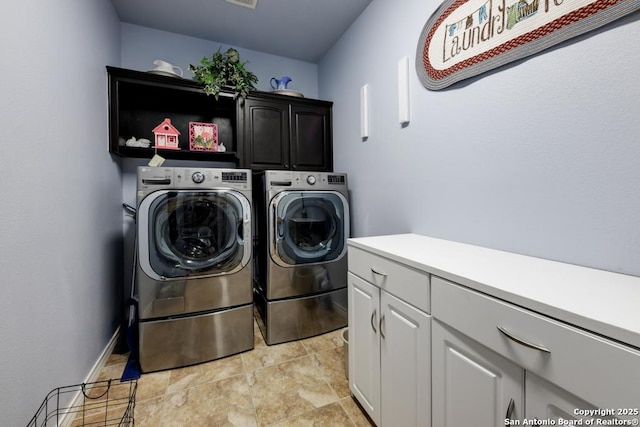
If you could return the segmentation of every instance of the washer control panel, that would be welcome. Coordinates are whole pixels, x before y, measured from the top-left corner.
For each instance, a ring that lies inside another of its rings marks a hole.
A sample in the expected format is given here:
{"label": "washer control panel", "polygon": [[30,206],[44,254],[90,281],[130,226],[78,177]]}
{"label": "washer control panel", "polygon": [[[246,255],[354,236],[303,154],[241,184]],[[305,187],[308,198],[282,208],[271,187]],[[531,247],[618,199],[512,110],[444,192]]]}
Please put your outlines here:
{"label": "washer control panel", "polygon": [[231,188],[243,190],[251,190],[250,174],[250,170],[240,169],[204,168],[175,168],[173,171],[173,180],[171,188],[185,188],[183,189],[196,188],[208,189],[217,188]]}
{"label": "washer control panel", "polygon": [[202,172],[198,171],[192,174],[191,178],[194,183],[200,184],[204,182],[205,178],[205,176]]}

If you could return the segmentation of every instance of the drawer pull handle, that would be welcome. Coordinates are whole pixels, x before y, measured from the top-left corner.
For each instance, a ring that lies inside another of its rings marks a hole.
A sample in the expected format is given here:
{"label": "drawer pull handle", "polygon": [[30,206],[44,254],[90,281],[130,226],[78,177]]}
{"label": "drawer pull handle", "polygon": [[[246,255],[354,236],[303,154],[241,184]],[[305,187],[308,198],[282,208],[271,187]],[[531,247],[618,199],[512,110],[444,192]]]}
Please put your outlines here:
{"label": "drawer pull handle", "polygon": [[510,339],[524,346],[543,352],[547,353],[551,353],[552,352],[548,349],[542,346],[525,341],[514,336],[510,333],[500,326],[496,326],[499,331]]}
{"label": "drawer pull handle", "polygon": [[375,309],[372,313],[370,321],[372,329],[373,329],[374,333],[377,333],[377,330],[375,326],[376,311]]}
{"label": "drawer pull handle", "polygon": [[383,314],[380,319],[379,328],[381,336],[384,339],[386,339],[386,337],[383,331],[384,322],[385,318],[384,314]]}
{"label": "drawer pull handle", "polygon": [[371,271],[375,274],[385,277],[388,275],[384,273],[378,271],[372,267],[371,266]]}
{"label": "drawer pull handle", "polygon": [[515,402],[513,398],[511,398],[509,403],[507,409],[505,417],[506,420],[511,420],[514,412],[515,410]]}

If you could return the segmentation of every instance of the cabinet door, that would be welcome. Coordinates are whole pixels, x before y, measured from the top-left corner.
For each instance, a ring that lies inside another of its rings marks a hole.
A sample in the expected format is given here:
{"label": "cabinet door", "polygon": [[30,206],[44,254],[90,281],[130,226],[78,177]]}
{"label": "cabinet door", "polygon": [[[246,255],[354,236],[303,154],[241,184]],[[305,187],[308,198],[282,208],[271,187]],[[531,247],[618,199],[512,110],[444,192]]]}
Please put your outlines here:
{"label": "cabinet door", "polygon": [[289,169],[289,107],[287,103],[274,101],[249,98],[245,99],[244,110],[244,142],[245,146],[243,167],[262,170],[269,169]]}
{"label": "cabinet door", "polygon": [[443,325],[435,319],[432,323],[432,367],[433,425],[440,427],[493,427],[505,424],[507,418],[522,420],[524,416],[524,371],[512,362],[476,342],[455,330]]}
{"label": "cabinet door", "polygon": [[331,109],[323,106],[314,105],[291,104],[290,154],[292,169],[306,171],[332,171],[332,140],[331,117]]}
{"label": "cabinet door", "polygon": [[[595,410],[597,408],[563,389],[531,373],[527,372],[525,385],[526,395],[526,418],[529,420],[541,420],[543,421],[552,420],[556,421],[556,425],[561,425],[559,420],[582,420],[571,425],[586,425],[585,420],[595,420],[596,418],[588,416],[588,413],[577,412],[576,410]],[[609,420],[616,419],[612,416],[603,416],[598,418],[602,420]]]}
{"label": "cabinet door", "polygon": [[431,368],[430,353],[431,317],[382,290],[381,295],[381,316],[379,324],[379,330],[381,338],[381,425],[410,427],[415,426],[431,426],[431,393],[430,372]]}
{"label": "cabinet door", "polygon": [[380,349],[378,325],[379,321],[379,306],[380,300],[379,289],[349,272],[348,274],[349,360],[349,382],[350,390],[370,417],[376,424],[380,426]]}

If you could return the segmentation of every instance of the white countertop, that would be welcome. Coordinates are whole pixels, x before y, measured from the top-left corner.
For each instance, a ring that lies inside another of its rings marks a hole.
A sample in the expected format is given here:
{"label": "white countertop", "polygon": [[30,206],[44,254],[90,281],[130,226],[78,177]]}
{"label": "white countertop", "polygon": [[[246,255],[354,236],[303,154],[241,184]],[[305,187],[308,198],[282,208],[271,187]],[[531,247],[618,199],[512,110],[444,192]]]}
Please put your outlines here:
{"label": "white countertop", "polygon": [[503,300],[640,349],[640,277],[632,276],[532,257],[413,234],[403,234],[349,239],[348,244],[388,258],[426,272],[452,281]]}

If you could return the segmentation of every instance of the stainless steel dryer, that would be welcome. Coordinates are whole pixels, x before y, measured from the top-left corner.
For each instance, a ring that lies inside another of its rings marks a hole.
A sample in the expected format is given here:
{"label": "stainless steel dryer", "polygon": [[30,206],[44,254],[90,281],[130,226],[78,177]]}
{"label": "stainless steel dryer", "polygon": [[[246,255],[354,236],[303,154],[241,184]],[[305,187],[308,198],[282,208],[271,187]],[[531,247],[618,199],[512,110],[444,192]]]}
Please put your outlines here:
{"label": "stainless steel dryer", "polygon": [[254,174],[254,208],[257,238],[254,253],[254,299],[259,316],[257,320],[266,342],[270,345],[313,336],[346,326],[347,320],[347,241],[349,235],[349,212],[347,179],[346,174],[318,172],[278,171],[262,171]]}
{"label": "stainless steel dryer", "polygon": [[251,172],[247,170],[227,169],[140,167],[137,171],[137,251],[135,288],[138,304],[139,362],[143,372],[162,370],[204,362],[248,350],[253,348],[252,239],[251,208]]}

